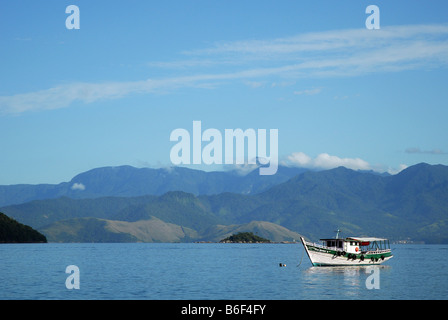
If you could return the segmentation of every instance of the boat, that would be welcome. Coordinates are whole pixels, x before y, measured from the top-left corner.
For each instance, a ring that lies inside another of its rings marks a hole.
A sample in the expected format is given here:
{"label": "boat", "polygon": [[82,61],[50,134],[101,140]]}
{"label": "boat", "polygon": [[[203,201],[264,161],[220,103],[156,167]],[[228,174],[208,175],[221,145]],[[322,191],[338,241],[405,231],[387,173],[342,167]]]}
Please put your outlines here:
{"label": "boat", "polygon": [[377,265],[382,263],[392,258],[393,256],[390,248],[390,244],[388,239],[369,237],[355,237],[339,238],[339,234],[340,230],[337,230],[336,238],[328,239],[320,239],[323,244],[314,243],[306,241],[302,236],[301,241],[308,256],[313,266],[354,266]]}

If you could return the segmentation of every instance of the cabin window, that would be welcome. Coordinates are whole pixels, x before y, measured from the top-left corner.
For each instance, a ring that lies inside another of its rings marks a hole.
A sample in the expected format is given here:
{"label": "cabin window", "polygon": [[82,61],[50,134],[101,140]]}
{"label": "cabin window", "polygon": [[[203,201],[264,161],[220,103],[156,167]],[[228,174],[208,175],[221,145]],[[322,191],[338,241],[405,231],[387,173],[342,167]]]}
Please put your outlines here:
{"label": "cabin window", "polygon": [[330,247],[334,247],[343,248],[343,241],[333,240],[326,240],[326,246]]}

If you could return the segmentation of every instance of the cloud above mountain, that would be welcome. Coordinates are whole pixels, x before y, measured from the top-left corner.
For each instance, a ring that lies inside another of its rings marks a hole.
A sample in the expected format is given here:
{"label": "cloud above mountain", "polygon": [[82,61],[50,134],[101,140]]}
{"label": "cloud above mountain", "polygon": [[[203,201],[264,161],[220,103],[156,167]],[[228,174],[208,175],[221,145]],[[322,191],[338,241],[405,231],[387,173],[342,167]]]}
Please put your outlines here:
{"label": "cloud above mountain", "polygon": [[302,152],[295,152],[288,156],[287,155],[287,160],[290,164],[301,167],[315,169],[330,169],[338,167],[343,166],[350,169],[357,170],[370,170],[372,169],[371,165],[367,162],[359,158],[342,158],[335,156],[330,155],[327,153],[322,153],[317,156],[314,159]]}
{"label": "cloud above mountain", "polygon": [[343,158],[326,153],[322,153],[313,158],[302,152],[295,152],[286,157],[286,159],[281,163],[288,166],[300,167],[309,169],[324,170],[340,167],[345,167],[354,170],[370,170],[378,172],[387,172],[394,175],[408,167],[404,164],[400,164],[399,168],[392,168],[379,165],[373,165],[366,161],[360,158]]}
{"label": "cloud above mountain", "polygon": [[82,183],[74,183],[71,188],[73,190],[84,191],[86,188],[84,184]]}

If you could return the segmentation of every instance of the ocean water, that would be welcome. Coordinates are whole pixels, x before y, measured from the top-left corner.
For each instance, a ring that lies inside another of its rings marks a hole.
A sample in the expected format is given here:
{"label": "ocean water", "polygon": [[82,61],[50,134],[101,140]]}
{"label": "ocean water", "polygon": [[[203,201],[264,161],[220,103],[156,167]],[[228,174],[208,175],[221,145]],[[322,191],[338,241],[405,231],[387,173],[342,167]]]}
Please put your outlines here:
{"label": "ocean water", "polygon": [[[364,267],[312,267],[301,244],[149,244],[142,243],[114,244],[84,243],[80,244],[0,244],[0,299],[76,299],[97,300],[108,299],[183,300],[280,300],[333,299],[403,300],[448,299],[448,245],[392,245],[394,258],[375,269]],[[66,268],[71,265],[78,266],[79,273],[66,273]],[[69,287],[74,284],[79,284],[79,289]],[[280,268],[279,263],[286,264]]]}

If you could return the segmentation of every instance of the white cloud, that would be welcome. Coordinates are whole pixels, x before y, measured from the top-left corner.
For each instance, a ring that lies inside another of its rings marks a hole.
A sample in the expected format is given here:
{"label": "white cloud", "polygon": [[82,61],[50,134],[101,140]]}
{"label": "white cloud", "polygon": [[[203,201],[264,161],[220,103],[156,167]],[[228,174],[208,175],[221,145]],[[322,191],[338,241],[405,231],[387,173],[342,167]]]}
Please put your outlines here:
{"label": "white cloud", "polygon": [[17,114],[29,111],[47,110],[63,108],[68,106],[77,101],[88,104],[100,100],[121,98],[127,95],[138,93],[161,93],[165,90],[174,89],[180,87],[196,87],[201,86],[200,80],[215,79],[211,76],[206,77],[196,76],[191,77],[184,77],[154,80],[149,79],[144,81],[126,82],[88,83],[73,83],[35,92],[0,97],[0,114]]}
{"label": "white cloud", "polygon": [[224,168],[229,171],[232,171],[239,175],[243,176],[249,173],[258,168],[259,168],[259,165],[255,164],[249,164],[245,163],[247,164],[236,164],[226,165]]}
{"label": "white cloud", "polygon": [[71,188],[72,190],[76,190],[83,191],[86,189],[85,185],[81,183],[74,183]]}
{"label": "white cloud", "polygon": [[302,152],[295,152],[290,155],[287,156],[287,163],[285,164],[306,168],[312,168],[313,166],[313,159],[304,153]]}
{"label": "white cloud", "polygon": [[246,81],[245,84],[250,87],[253,88],[258,88],[263,87],[265,86],[265,82],[250,81]]}
{"label": "white cloud", "polygon": [[[149,62],[147,67],[182,69],[182,74],[191,71],[189,76],[175,76],[159,79],[147,79],[129,82],[75,83],[56,86],[38,91],[5,96],[0,96],[0,114],[18,114],[29,111],[56,109],[69,106],[75,102],[88,104],[105,99],[117,99],[132,94],[151,94],[164,93],[180,88],[191,87],[211,89],[233,80],[243,80],[242,84],[283,83],[305,78],[351,77],[365,74],[383,72],[395,72],[423,68],[446,67],[448,63],[448,25],[431,25],[389,26],[373,32],[364,28],[310,33],[285,38],[218,43],[209,48],[184,52],[182,61]],[[317,94],[319,89],[299,91],[295,94]]]}
{"label": "white cloud", "polygon": [[320,170],[326,170],[336,168],[342,166],[354,170],[364,170],[373,171],[381,173],[386,172],[390,174],[396,174],[407,168],[408,166],[404,164],[400,164],[398,168],[393,168],[380,165],[372,165],[368,162],[359,158],[343,158],[325,153],[320,153],[317,157],[313,158],[302,152],[294,152],[286,157],[286,160],[282,162],[283,165],[300,167],[309,169]]}
{"label": "white cloud", "polygon": [[342,158],[335,156],[330,155],[326,153],[321,153],[314,159],[302,152],[295,152],[288,156],[287,157],[287,161],[290,165],[313,169],[330,169],[338,167],[343,166],[350,169],[357,170],[372,170],[372,166],[367,162],[359,158]]}
{"label": "white cloud", "polygon": [[217,43],[214,47],[187,52],[194,57],[201,56],[212,57],[219,62],[224,57],[228,62],[231,57],[235,62],[262,61],[293,61],[306,66],[319,68],[328,67],[336,67],[340,65],[345,69],[349,64],[369,69],[376,65],[395,61],[408,62],[415,59],[422,59],[426,61],[436,58],[447,62],[446,52],[447,48],[446,37],[448,33],[448,25],[415,25],[393,26],[384,27],[376,33],[364,28],[356,29],[338,30],[300,34],[296,36],[266,40],[253,40]]}
{"label": "white cloud", "polygon": [[297,95],[314,95],[319,94],[322,90],[322,88],[315,88],[311,89],[307,89],[299,91],[294,91],[294,94]]}
{"label": "white cloud", "polygon": [[389,168],[385,171],[388,173],[393,175],[398,173],[407,168],[408,168],[408,165],[402,164],[400,164],[398,168]]}

